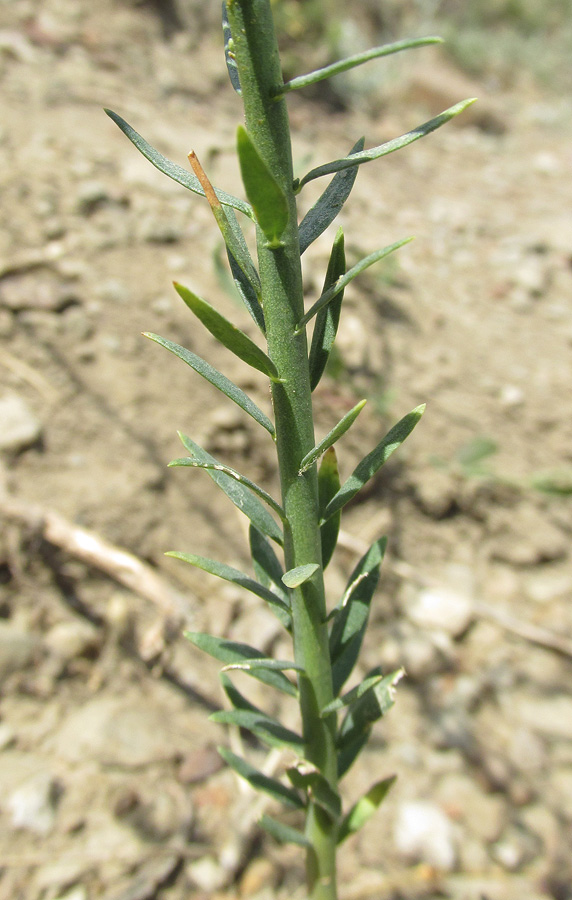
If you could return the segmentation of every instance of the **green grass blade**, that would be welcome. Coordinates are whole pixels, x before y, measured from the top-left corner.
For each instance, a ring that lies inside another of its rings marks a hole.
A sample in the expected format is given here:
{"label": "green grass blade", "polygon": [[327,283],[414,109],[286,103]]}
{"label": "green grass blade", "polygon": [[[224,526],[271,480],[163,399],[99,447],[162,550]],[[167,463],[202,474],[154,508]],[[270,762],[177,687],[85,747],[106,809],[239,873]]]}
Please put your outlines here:
{"label": "green grass blade", "polygon": [[217,747],[218,751],[222,758],[237,774],[245,780],[256,790],[267,794],[276,800],[291,808],[298,809],[304,808],[304,803],[297,792],[275,779],[265,775],[245,760],[223,747]]}
{"label": "green grass blade", "polygon": [[312,846],[309,840],[303,833],[296,829],[279,822],[265,813],[259,820],[259,825],[279,843],[284,844],[292,843],[307,850],[311,849]]}
{"label": "green grass blade", "polygon": [[323,440],[310,451],[301,461],[299,472],[300,475],[309,469],[325,451],[335,443],[351,426],[365,405],[367,400],[363,399],[350,410],[326,436]]}
{"label": "green grass blade", "polygon": [[[318,481],[320,510],[322,515],[330,502],[340,489],[340,480],[335,449],[331,446],[323,456],[318,472]],[[320,527],[322,558],[322,565],[325,570],[332,557],[337,543],[341,519],[341,511],[329,517]]]}
{"label": "green grass blade", "polygon": [[[300,253],[304,253],[310,244],[317,239],[336,218],[348,198],[356,179],[358,171],[358,165],[337,173],[314,206],[307,213],[300,224],[299,231]],[[363,150],[365,141],[362,136],[350,151],[349,156]]]}
{"label": "green grass blade", "polygon": [[335,697],[339,694],[341,688],[351,673],[358,657],[367,625],[372,598],[378,582],[380,569],[387,543],[387,538],[382,538],[374,543],[358,563],[351,575],[333,624],[330,636],[330,654],[332,662],[332,675]]}
{"label": "green grass blade", "polygon": [[234,402],[271,434],[274,439],[275,431],[272,422],[242,390],[225,376],[196,354],[171,341],[153,333],[143,333],[146,337],[170,351],[193,369]]}
{"label": "green grass blade", "polygon": [[372,265],[413,240],[412,236],[408,237],[374,252],[361,260],[349,270],[339,277],[334,284],[325,291],[302,318],[296,327],[295,334],[299,334],[310,320],[321,310],[325,308],[340,292],[344,290],[351,281]]}
{"label": "green grass blade", "polygon": [[280,96],[288,92],[309,86],[357,67],[371,60],[387,56],[405,50],[443,42],[443,39],[437,36],[428,36],[430,37],[405,40],[380,46],[371,49],[344,59],[312,72],[295,78],[287,82],[276,91],[276,96]]}
{"label": "green grass blade", "polygon": [[243,588],[265,600],[273,607],[277,605],[283,613],[291,614],[288,607],[278,596],[253,579],[236,569],[218,561],[192,554],[175,551],[170,551],[165,555],[188,563],[200,569]]}
{"label": "green grass blade", "polygon": [[[180,166],[170,161],[157,151],[120,116],[109,109],[104,109],[105,113],[112,119],[131,142],[157,169],[170,178],[196,194],[205,196],[205,193],[197,177]],[[254,213],[251,206],[244,201],[215,188],[217,197],[223,205],[240,211],[253,221]]]}
{"label": "green grass blade", "polygon": [[239,126],[237,132],[237,148],[242,178],[246,193],[252,206],[258,224],[272,249],[281,246],[280,239],[288,223],[289,213],[286,195],[264,162],[244,126]]}
{"label": "green grass blade", "polygon": [[[223,638],[219,638],[208,634],[192,632],[185,632],[184,637],[199,649],[226,665],[256,658],[265,658],[263,654],[255,648],[246,644],[234,642]],[[297,689],[282,672],[262,669],[248,671],[252,677],[293,697],[297,697]],[[220,677],[224,688],[232,703],[240,708],[248,708],[256,712],[255,707],[243,698],[225,675]],[[233,696],[228,693],[232,688]]]}
{"label": "green grass blade", "polygon": [[338,845],[340,844],[350,836],[360,830],[377,810],[387,795],[393,784],[395,783],[397,776],[393,775],[374,784],[351,809],[343,819],[338,832]]}
{"label": "green grass blade", "polygon": [[292,590],[300,586],[309,580],[318,570],[320,568],[318,564],[314,563],[315,564],[307,564],[296,567],[286,572],[282,577],[282,583]]}
{"label": "green grass blade", "polygon": [[296,186],[297,191],[301,189],[303,185],[314,179],[341,171],[350,167],[372,161],[403,148],[432,132],[461,113],[474,102],[476,98],[470,98],[454,105],[442,113],[407,133],[369,150],[327,163],[312,170],[306,175],[301,180]]}
{"label": "green grass blade", "polygon": [[258,581],[268,587],[272,587],[285,602],[289,602],[287,594],[282,583],[283,569],[270,544],[261,531],[251,524],[249,531],[249,540],[253,567]]}
{"label": "green grass blade", "polygon": [[240,97],[242,94],[236,61],[233,50],[233,43],[231,30],[228,18],[227,8],[225,0],[223,0],[222,7],[222,21],[225,58],[230,81],[233,88]]}
{"label": "green grass blade", "polygon": [[[335,341],[339,323],[344,292],[343,288],[316,316],[309,356],[310,381],[312,391],[316,388],[324,372],[330,353]],[[340,227],[335,237],[324,282],[322,294],[326,293],[346,271],[346,263],[343,232]]]}
{"label": "green grass blade", "polygon": [[275,719],[261,712],[254,712],[250,710],[235,709],[216,712],[209,717],[211,721],[221,724],[233,725],[248,730],[268,746],[290,750],[298,754],[303,753],[304,743],[300,736],[283,726]]}
{"label": "green grass blade", "polygon": [[425,409],[425,403],[416,408],[400,420],[388,433],[383,439],[358,465],[337,493],[328,504],[323,514],[323,520],[327,520],[332,515],[340,511],[378,471],[391,455],[403,442],[412,431],[420,419]]}
{"label": "green grass blade", "polygon": [[174,287],[187,306],[218,341],[246,363],[274,380],[278,379],[278,373],[275,366],[266,354],[243,332],[231,323],[209,303],[181,284],[175,282]]}

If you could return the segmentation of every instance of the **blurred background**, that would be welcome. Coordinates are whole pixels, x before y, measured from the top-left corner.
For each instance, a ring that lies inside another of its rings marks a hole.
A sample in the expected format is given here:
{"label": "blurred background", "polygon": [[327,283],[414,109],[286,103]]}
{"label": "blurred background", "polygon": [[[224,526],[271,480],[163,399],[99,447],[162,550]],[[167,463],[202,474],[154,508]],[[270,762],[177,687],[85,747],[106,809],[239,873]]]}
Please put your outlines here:
{"label": "blurred background", "polygon": [[[180,637],[185,625],[255,644],[280,657],[289,652],[272,617],[254,598],[162,555],[173,548],[213,556],[248,570],[245,523],[203,472],[165,467],[181,453],[177,429],[269,489],[278,490],[272,443],[241,411],[140,332],[154,331],[195,351],[230,377],[270,414],[267,384],[198,328],[170,285],[174,279],[190,286],[254,337],[249,318],[234,295],[208,205],[152,168],[102,112],[113,108],[163,154],[183,166],[192,147],[215,185],[242,196],[233,143],[242,111],[224,67],[218,4],[180,0],[0,0],[0,818],[0,900],[214,900],[303,898],[301,856],[257,834],[258,804],[222,765],[215,746],[241,740],[206,720],[224,701],[214,664]],[[363,396],[369,404],[338,448],[343,478],[398,418],[423,401],[428,409],[416,432],[344,514],[342,541],[327,576],[333,605],[363,549],[385,532],[390,539],[359,677],[374,665],[406,668],[395,709],[376,729],[368,751],[342,782],[348,804],[375,780],[396,772],[399,778],[382,811],[340,853],[341,898],[387,900],[568,900],[572,895],[572,564],[572,227],[571,16],[565,0],[479,0],[472,2],[277,1],[274,6],[287,78],[382,42],[437,33],[447,43],[395,55],[289,97],[296,173],[346,154],[362,133],[369,148],[397,136],[468,96],[480,99],[463,117],[403,151],[362,167],[342,217],[349,262],[411,234],[416,240],[353,282],[346,295],[337,351],[315,395],[319,439]],[[303,255],[308,304],[320,294],[334,226]],[[295,712],[267,691],[243,684],[252,700],[296,727]],[[315,180],[299,195],[302,216],[326,185]],[[250,758],[279,772],[284,763],[252,745]]]}

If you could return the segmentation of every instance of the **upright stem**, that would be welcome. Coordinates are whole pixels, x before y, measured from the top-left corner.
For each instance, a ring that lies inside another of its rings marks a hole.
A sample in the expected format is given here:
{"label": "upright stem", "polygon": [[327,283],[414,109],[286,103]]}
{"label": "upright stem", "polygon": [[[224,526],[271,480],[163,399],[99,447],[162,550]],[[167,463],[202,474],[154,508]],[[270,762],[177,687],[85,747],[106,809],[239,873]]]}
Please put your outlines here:
{"label": "upright stem", "polygon": [[[302,475],[298,475],[301,459],[315,446],[306,334],[295,335],[295,328],[303,313],[303,293],[289,123],[285,99],[272,99],[272,90],[283,83],[277,43],[269,0],[228,0],[227,6],[242,91],[247,129],[260,155],[285,192],[289,206],[289,221],[279,249],[270,249],[261,236],[258,248],[260,275],[269,354],[283,381],[272,385],[277,447],[283,506],[286,514],[285,535],[285,561],[287,569],[316,562],[321,566],[313,578],[292,592],[293,634],[295,658],[306,672],[300,679],[300,702],[306,758],[319,768],[334,789],[337,784],[337,767],[335,747],[335,715],[322,720],[318,714],[333,698],[320,539],[317,478],[315,466]],[[307,854],[308,889],[310,900],[337,900],[335,863],[336,825],[319,806],[309,803],[305,833],[312,845]]]}

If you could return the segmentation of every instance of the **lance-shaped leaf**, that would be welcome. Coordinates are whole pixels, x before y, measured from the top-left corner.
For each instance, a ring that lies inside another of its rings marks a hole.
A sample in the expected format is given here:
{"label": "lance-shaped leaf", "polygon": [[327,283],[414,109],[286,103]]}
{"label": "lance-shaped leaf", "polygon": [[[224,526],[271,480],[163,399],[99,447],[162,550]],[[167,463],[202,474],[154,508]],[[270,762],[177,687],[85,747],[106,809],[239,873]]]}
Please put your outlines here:
{"label": "lance-shaped leaf", "polygon": [[[344,292],[343,288],[323,309],[318,312],[315,321],[309,357],[310,382],[312,391],[316,388],[325,369],[337,333]],[[335,238],[330,256],[322,293],[326,293],[346,271],[346,263],[343,232],[340,227]]]}
{"label": "lance-shaped leaf", "polygon": [[[241,662],[247,659],[264,658],[263,654],[255,648],[248,645],[202,633],[190,632],[185,632],[184,636],[199,649],[221,662],[227,665]],[[297,689],[281,671],[262,669],[253,669],[248,671],[252,677],[293,697],[297,697]],[[227,687],[234,688],[230,679],[220,676],[228,695]],[[236,706],[240,704],[230,697],[232,703]],[[256,712],[256,708],[249,704],[248,707]],[[237,691],[238,697],[243,697]]]}
{"label": "lance-shaped leaf", "polygon": [[[221,670],[219,677],[222,687],[232,706],[236,709],[241,709],[250,710],[254,712],[260,712],[260,709],[252,703],[239,691],[225,672]],[[292,690],[285,690],[285,693],[291,693]],[[290,689],[294,686],[289,682]]]}
{"label": "lance-shaped leaf", "polygon": [[323,521],[327,520],[332,515],[340,511],[378,471],[391,455],[403,442],[411,432],[420,419],[425,409],[424,403],[405,416],[392,428],[378,445],[361,461],[337,493],[328,504],[323,514]]}
{"label": "lance-shaped leaf", "polygon": [[[330,447],[323,456],[318,472],[318,478],[320,513],[322,517],[329,503],[340,489],[340,481],[336,455],[334,448]],[[332,557],[337,543],[341,518],[341,511],[331,516],[321,524],[320,531],[323,569],[325,569]]]}
{"label": "lance-shaped leaf", "polygon": [[278,248],[281,244],[280,239],[288,223],[289,213],[286,195],[265,163],[244,127],[239,125],[237,132],[237,148],[242,178],[246,193],[254,211],[258,223],[271,248]]}
{"label": "lance-shaped leaf", "polygon": [[238,95],[242,94],[236,60],[234,52],[233,42],[226,4],[225,0],[223,0],[222,9],[222,21],[225,58],[228,72],[232,87]]}
{"label": "lance-shaped leaf", "polygon": [[351,281],[372,265],[413,240],[412,236],[408,237],[374,252],[363,259],[342,275],[338,277],[334,284],[326,290],[303,317],[297,325],[294,333],[299,334],[310,320],[321,310],[325,308],[340,292],[344,290]]}
{"label": "lance-shaped leaf", "polygon": [[[316,240],[336,218],[349,196],[355,182],[358,170],[358,166],[337,173],[314,206],[307,213],[300,224],[299,231],[300,253],[304,252],[312,242]],[[362,136],[350,151],[349,156],[363,150],[365,141]]]}
{"label": "lance-shaped leaf", "polygon": [[342,821],[338,833],[337,843],[340,844],[350,836],[360,830],[377,810],[385,798],[393,784],[395,783],[397,776],[393,775],[374,784],[350,810]]}
{"label": "lance-shaped leaf", "polygon": [[372,725],[382,717],[395,703],[396,684],[403,676],[404,670],[400,669],[382,678],[380,682],[365,693],[360,699],[350,706],[339,730],[336,742],[339,749],[354,742],[356,738],[370,730]]}
{"label": "lance-shaped leaf", "polygon": [[218,751],[223,759],[236,773],[250,784],[255,790],[263,792],[269,795],[274,799],[294,809],[303,809],[305,804],[296,791],[288,787],[277,780],[266,775],[254,767],[244,759],[240,757],[223,747],[217,747]]}
{"label": "lance-shaped leaf", "polygon": [[249,530],[249,538],[252,563],[258,581],[267,587],[274,589],[285,602],[290,603],[282,582],[283,569],[270,544],[263,534],[252,523]]}
{"label": "lance-shaped leaf", "polygon": [[298,566],[289,570],[282,577],[283,584],[290,589],[294,589],[306,582],[318,571],[319,565],[315,563]]}
{"label": "lance-shaped leaf", "polygon": [[205,469],[213,480],[226,494],[238,509],[242,512],[264,533],[280,544],[284,541],[281,530],[266,508],[257,500],[253,493],[257,494],[262,497],[279,516],[284,517],[283,510],[264,490],[229,467],[223,465],[187,436],[179,432],[179,436],[184,446],[191,453],[192,459],[184,458],[174,461],[169,465],[200,467]]}
{"label": "lance-shaped leaf", "polygon": [[365,692],[379,683],[384,677],[380,669],[375,669],[375,674],[371,674],[360,683],[341,697],[334,700],[325,707],[320,714],[322,718],[349,706],[361,698]]}
{"label": "lance-shaped leaf", "polygon": [[192,554],[172,551],[165,554],[169,557],[179,559],[220,578],[243,588],[260,597],[270,604],[272,609],[278,608],[284,616],[290,616],[290,612],[286,604],[274,593],[240,571],[218,561]]}
{"label": "lance-shaped leaf", "polygon": [[288,729],[275,719],[260,711],[255,712],[250,710],[235,709],[216,712],[209,717],[211,721],[221,724],[233,725],[240,728],[245,728],[267,745],[272,747],[288,749],[298,754],[302,753],[304,745],[302,737]]}
{"label": "lance-shaped leaf", "polygon": [[341,798],[337,791],[333,788],[315,766],[303,760],[295,766],[288,769],[286,773],[294,787],[305,792],[311,800],[327,812],[334,821],[341,815]]}
{"label": "lance-shaped leaf", "polygon": [[249,365],[262,372],[274,381],[279,379],[276,368],[268,356],[243,332],[232,324],[209,303],[184,286],[175,282],[175,288],[187,306],[197,317],[214,337],[224,346]]}
{"label": "lance-shaped leaf", "polygon": [[264,334],[266,334],[266,329],[263,310],[257,292],[227,248],[227,254],[230,267],[235,286],[245,306],[253,320]]}
{"label": "lance-shaped leaf", "polygon": [[371,727],[357,735],[353,741],[345,743],[341,750],[337,753],[337,769],[338,779],[340,779],[345,775],[366,745],[369,739],[371,731]]}
{"label": "lance-shaped leaf", "polygon": [[351,575],[334,620],[330,636],[330,654],[332,662],[332,674],[335,697],[341,688],[349,676],[357,660],[367,625],[372,597],[378,582],[380,568],[388,540],[384,537],[374,543],[358,563]]}
{"label": "lance-shaped leaf", "polygon": [[284,844],[292,843],[301,847],[307,850],[312,850],[312,846],[308,838],[300,831],[292,827],[279,822],[268,815],[264,814],[260,819],[258,824],[279,843]]}
{"label": "lance-shaped leaf", "polygon": [[280,96],[290,91],[309,86],[359,66],[371,60],[387,56],[405,50],[443,42],[443,39],[437,36],[428,36],[430,37],[405,40],[380,46],[371,49],[351,56],[322,68],[290,80],[275,91],[275,96]]}
{"label": "lance-shaped leaf", "polygon": [[219,199],[195,152],[191,151],[188,155],[189,162],[202,187],[216,222],[223,237],[227,250],[233,257],[259,299],[261,292],[260,279],[254,265],[243,234],[233,210],[224,208]]}
{"label": "lance-shaped leaf", "polygon": [[351,426],[365,405],[367,400],[363,399],[350,410],[326,436],[326,437],[303,458],[300,465],[299,474],[302,474],[314,464],[320,456],[338,440]]}
{"label": "lance-shaped leaf", "polygon": [[351,156],[333,161],[313,169],[294,186],[298,192],[305,184],[314,179],[374,160],[405,147],[432,132],[461,113],[477,99],[471,98],[454,105],[442,113],[405,134],[369,150],[365,150]]}
{"label": "lance-shaped leaf", "polygon": [[[170,178],[196,194],[205,196],[205,193],[197,177],[178,165],[170,161],[157,151],[120,116],[109,109],[105,109],[106,114],[113,120],[132,143],[157,169]],[[251,219],[255,219],[254,213],[250,205],[244,201],[215,188],[216,196],[223,205],[241,212]]]}
{"label": "lance-shaped leaf", "polygon": [[250,397],[229,379],[200,357],[189,350],[171,341],[153,333],[144,333],[145,337],[164,347],[188,365],[234,402],[270,433],[274,439],[275,435],[274,426],[270,420],[251,399]]}

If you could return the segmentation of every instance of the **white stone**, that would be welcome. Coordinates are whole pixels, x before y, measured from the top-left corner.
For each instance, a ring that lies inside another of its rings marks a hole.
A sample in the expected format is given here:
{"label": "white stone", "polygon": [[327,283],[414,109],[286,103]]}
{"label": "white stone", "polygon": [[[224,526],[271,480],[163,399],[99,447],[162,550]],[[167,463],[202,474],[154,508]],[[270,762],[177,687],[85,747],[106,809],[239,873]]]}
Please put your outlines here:
{"label": "white stone", "polygon": [[11,814],[13,826],[18,829],[25,829],[42,836],[46,835],[52,830],[55,820],[55,804],[57,792],[57,786],[52,776],[44,772],[32,777],[19,786],[8,798],[7,806]]}
{"label": "white stone", "polygon": [[421,628],[442,631],[454,637],[458,636],[464,632],[473,618],[473,605],[469,596],[451,589],[445,586],[434,588],[422,589],[409,604],[406,612],[409,619]]}
{"label": "white stone", "polygon": [[16,395],[6,395],[0,399],[0,451],[19,452],[33,445],[39,440],[42,430],[41,424],[24,400]]}
{"label": "white stone", "polygon": [[397,851],[411,861],[423,862],[442,870],[449,871],[455,867],[457,854],[455,830],[453,824],[439,807],[427,801],[404,802],[399,808],[394,826],[394,840]]}

